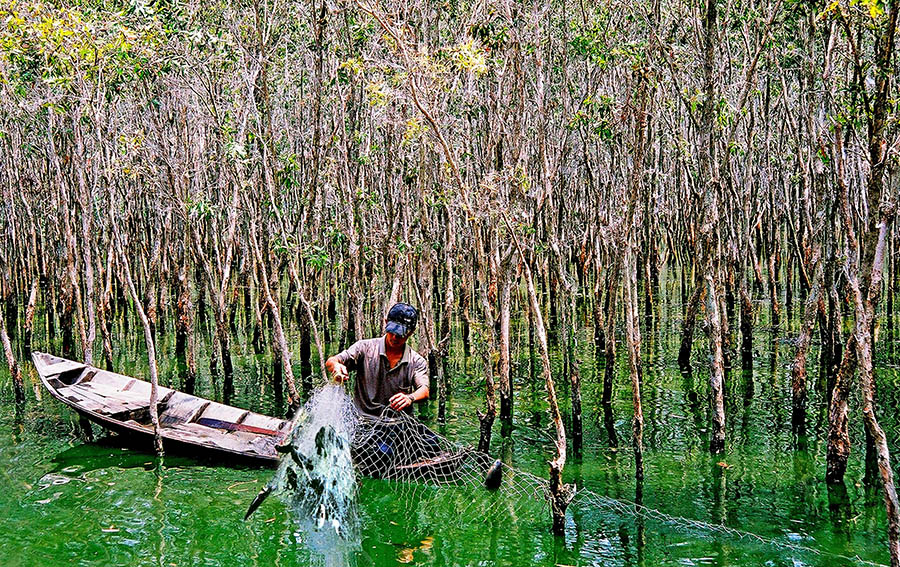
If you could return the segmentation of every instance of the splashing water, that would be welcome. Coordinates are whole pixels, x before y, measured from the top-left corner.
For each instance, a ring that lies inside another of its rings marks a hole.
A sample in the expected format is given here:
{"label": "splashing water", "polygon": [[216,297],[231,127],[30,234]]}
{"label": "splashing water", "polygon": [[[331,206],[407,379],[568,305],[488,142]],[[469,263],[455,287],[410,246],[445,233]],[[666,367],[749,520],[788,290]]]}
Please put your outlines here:
{"label": "splashing water", "polygon": [[316,392],[298,416],[287,449],[291,458],[283,458],[274,479],[277,494],[295,511],[301,520],[312,519],[314,531],[330,530],[345,539],[352,539],[356,534],[356,502],[357,484],[350,451],[350,446],[357,418],[354,404],[342,387],[334,384],[325,386]]}
{"label": "splashing water", "polygon": [[330,384],[317,390],[303,408],[298,411],[291,434],[279,451],[285,453],[273,478],[252,503],[247,513],[247,518],[271,492],[275,494],[290,508],[297,521],[299,532],[304,535],[312,552],[319,554],[328,565],[347,565],[358,543],[359,525],[357,511],[357,480],[350,449],[358,417],[358,413],[351,399],[340,385]]}

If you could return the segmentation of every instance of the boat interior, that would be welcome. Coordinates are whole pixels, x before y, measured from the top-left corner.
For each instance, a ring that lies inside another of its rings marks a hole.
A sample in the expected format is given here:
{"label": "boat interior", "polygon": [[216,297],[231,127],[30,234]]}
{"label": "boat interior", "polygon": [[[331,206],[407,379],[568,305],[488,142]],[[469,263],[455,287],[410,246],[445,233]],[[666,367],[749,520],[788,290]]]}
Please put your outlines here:
{"label": "boat interior", "polygon": [[[290,422],[219,403],[160,386],[158,390],[157,407],[162,437],[242,453],[251,453],[268,458],[276,458],[274,447],[288,432]],[[118,423],[133,429],[153,430],[150,419],[150,383],[145,381],[42,353],[33,353],[33,359],[40,374],[47,385],[61,400],[78,409],[93,413],[103,421]]]}

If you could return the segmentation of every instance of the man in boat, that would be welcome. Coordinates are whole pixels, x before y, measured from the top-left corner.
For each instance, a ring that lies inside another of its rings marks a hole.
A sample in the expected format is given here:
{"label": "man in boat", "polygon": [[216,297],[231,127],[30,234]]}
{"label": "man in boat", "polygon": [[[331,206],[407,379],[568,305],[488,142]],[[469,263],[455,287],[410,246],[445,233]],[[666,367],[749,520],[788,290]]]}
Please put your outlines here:
{"label": "man in boat", "polygon": [[353,389],[354,401],[361,413],[360,424],[352,449],[354,462],[362,475],[374,477],[387,477],[398,474],[404,468],[436,455],[440,450],[436,436],[424,426],[411,418],[404,418],[391,411],[411,416],[413,404],[429,398],[428,363],[406,343],[418,323],[418,311],[407,303],[396,303],[387,313],[384,336],[360,341],[326,360],[326,367],[338,383],[349,379],[349,371],[356,370],[356,378]]}
{"label": "man in boat", "polygon": [[397,303],[391,307],[387,315],[384,336],[358,341],[347,349],[329,358],[324,364],[336,382],[343,382],[348,379],[350,370],[356,370],[356,379],[353,390],[354,402],[360,411],[371,416],[381,416],[386,407],[411,414],[413,403],[420,402],[429,397],[428,363],[408,345],[407,341],[417,325],[418,313],[414,307],[405,303]]}

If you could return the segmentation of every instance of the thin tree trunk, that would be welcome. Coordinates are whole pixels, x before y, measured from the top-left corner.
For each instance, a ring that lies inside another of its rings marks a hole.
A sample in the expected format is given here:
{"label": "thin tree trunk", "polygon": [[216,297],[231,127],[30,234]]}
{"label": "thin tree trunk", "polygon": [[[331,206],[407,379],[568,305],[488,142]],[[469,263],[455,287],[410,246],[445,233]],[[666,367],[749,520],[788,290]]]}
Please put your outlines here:
{"label": "thin tree trunk", "polygon": [[255,220],[250,220],[250,243],[256,260],[258,271],[261,277],[261,286],[268,307],[272,315],[274,344],[281,360],[288,390],[289,397],[288,404],[295,409],[300,406],[300,397],[296,387],[293,373],[290,353],[282,324],[279,305],[273,296],[267,267],[259,248]]}
{"label": "thin tree trunk", "polygon": [[504,268],[500,297],[500,322],[499,345],[499,360],[498,365],[500,389],[500,418],[507,430],[511,430],[512,422],[513,394],[510,367],[510,311],[512,283]]}
{"label": "thin tree trunk", "polygon": [[0,309],[0,342],[2,345],[7,364],[13,381],[16,404],[22,404],[25,400],[25,392],[24,385],[20,370],[13,351],[7,331],[3,309]]}
{"label": "thin tree trunk", "polygon": [[627,243],[625,266],[626,279],[624,283],[625,314],[626,332],[629,354],[629,365],[632,388],[633,409],[632,428],[632,442],[635,455],[635,471],[636,485],[638,494],[642,494],[644,474],[643,461],[643,433],[644,423],[640,390],[641,384],[641,361],[640,356],[641,336],[637,312],[637,285],[635,279],[636,268],[632,243]]}
{"label": "thin tree trunk", "polygon": [[87,318],[87,328],[86,333],[82,333],[82,345],[85,365],[93,365],[93,346],[96,335],[96,325],[94,301],[94,265],[92,257],[92,219],[93,213],[90,193],[85,176],[86,164],[81,163],[85,157],[85,150],[80,126],[76,126],[75,131],[76,148],[75,153],[79,162],[75,168],[79,188],[78,199],[81,210],[81,230],[83,263],[82,267],[85,290],[85,303],[84,308]]}
{"label": "thin tree trunk", "polygon": [[678,364],[682,369],[686,369],[690,368],[690,362],[696,318],[703,290],[703,284],[698,282],[688,302],[685,314],[685,318],[682,326],[681,341],[678,358]]}
{"label": "thin tree trunk", "polygon": [[607,404],[611,403],[616,371],[616,357],[615,324],[617,308],[618,284],[618,279],[621,272],[620,263],[616,260],[613,270],[608,276],[606,299],[605,327],[604,332],[606,341],[605,346],[605,360],[603,386],[602,403]]}
{"label": "thin tree trunk", "polygon": [[566,434],[559,407],[550,362],[546,331],[530,267],[510,221],[504,213],[504,220],[508,229],[513,236],[514,242],[522,262],[533,320],[540,350],[542,369],[550,407],[550,413],[556,432],[556,454],[554,459],[550,461],[550,502],[553,534],[561,536],[565,533],[565,512],[575,493],[572,487],[563,483],[562,474],[566,460]]}
{"label": "thin tree trunk", "polygon": [[122,275],[125,280],[135,308],[143,326],[149,366],[151,388],[149,402],[149,413],[153,431],[155,452],[161,457],[164,453],[160,431],[160,425],[158,411],[158,375],[155,345],[150,322],[144,310],[131,276],[131,270],[118,233],[118,228],[113,224],[114,239],[122,271]]}
{"label": "thin tree trunk", "polygon": [[739,287],[740,303],[741,354],[742,360],[742,368],[745,370],[752,370],[753,364],[753,323],[754,313],[753,306],[747,284],[746,277],[741,274]]}
{"label": "thin tree trunk", "polygon": [[814,269],[814,276],[811,289],[806,301],[801,331],[797,341],[797,348],[792,367],[792,422],[795,432],[799,435],[806,435],[806,407],[808,395],[806,361],[813,329],[819,310],[821,290],[824,273],[824,263],[821,256],[821,246],[815,245],[810,262]]}
{"label": "thin tree trunk", "polygon": [[36,303],[39,286],[39,279],[36,275],[32,281],[27,305],[25,310],[24,327],[24,334],[23,343],[26,354],[31,353],[32,348],[34,320],[36,309]]}

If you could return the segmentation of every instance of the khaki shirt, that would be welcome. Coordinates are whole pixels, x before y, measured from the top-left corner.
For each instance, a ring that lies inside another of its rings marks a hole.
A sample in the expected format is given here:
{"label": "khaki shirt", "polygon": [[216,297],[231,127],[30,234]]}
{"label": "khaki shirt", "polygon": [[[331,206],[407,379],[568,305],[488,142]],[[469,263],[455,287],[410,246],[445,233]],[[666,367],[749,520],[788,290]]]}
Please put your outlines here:
{"label": "khaki shirt", "polygon": [[[354,386],[354,400],[358,408],[366,414],[380,416],[383,410],[389,406],[389,398],[400,392],[409,394],[421,387],[429,384],[427,361],[406,344],[403,356],[394,368],[390,368],[385,350],[384,337],[370,339],[357,341],[347,349],[337,354],[336,358],[350,370],[356,370],[357,374]],[[411,405],[406,411],[411,412]]]}

